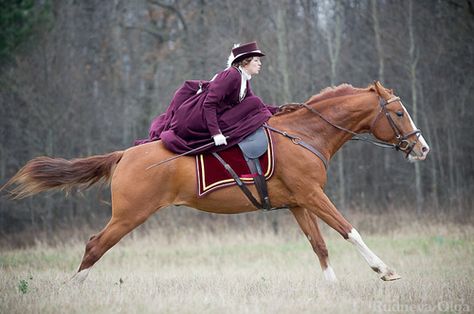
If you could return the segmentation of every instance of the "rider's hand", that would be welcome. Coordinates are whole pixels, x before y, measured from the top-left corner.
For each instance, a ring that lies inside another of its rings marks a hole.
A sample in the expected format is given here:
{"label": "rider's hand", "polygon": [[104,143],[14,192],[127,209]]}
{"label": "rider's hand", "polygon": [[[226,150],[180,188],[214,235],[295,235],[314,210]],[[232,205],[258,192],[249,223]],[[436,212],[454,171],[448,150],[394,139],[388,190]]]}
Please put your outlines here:
{"label": "rider's hand", "polygon": [[222,134],[218,134],[213,136],[213,139],[216,146],[225,145],[227,145],[226,137]]}

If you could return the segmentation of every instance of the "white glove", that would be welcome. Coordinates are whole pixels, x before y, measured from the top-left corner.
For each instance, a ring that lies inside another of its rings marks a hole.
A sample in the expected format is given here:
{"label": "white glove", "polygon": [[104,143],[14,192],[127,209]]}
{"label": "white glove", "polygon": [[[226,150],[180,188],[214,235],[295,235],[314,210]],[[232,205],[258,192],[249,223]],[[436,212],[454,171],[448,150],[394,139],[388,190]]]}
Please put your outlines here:
{"label": "white glove", "polygon": [[222,134],[218,134],[213,136],[213,139],[216,146],[225,145],[227,145],[226,137]]}

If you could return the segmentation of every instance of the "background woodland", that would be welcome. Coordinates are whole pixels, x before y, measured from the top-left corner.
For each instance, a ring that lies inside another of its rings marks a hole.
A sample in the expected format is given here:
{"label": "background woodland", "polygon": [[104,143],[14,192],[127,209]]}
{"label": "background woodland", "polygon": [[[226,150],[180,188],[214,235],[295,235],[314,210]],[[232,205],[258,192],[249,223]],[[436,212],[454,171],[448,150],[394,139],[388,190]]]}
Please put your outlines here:
{"label": "background woodland", "polygon": [[[402,209],[420,214],[448,213],[461,218],[472,215],[474,174],[474,109],[470,95],[474,85],[474,2],[470,0],[349,0],[345,1],[315,0],[274,1],[226,0],[139,0],[129,1],[25,0],[0,2],[0,185],[5,183],[28,160],[41,155],[70,158],[101,154],[130,147],[134,139],[146,137],[149,124],[153,117],[165,110],[175,89],[186,79],[209,79],[226,66],[227,57],[234,43],[257,40],[261,49],[266,53],[261,74],[252,80],[253,91],[267,103],[279,105],[289,102],[302,102],[326,87],[346,83],[362,88],[377,79],[399,95],[432,148],[426,162],[407,163],[401,154],[357,142],[349,142],[331,162],[327,192],[344,214],[359,211],[381,214]],[[73,194],[66,199],[62,193],[47,193],[17,202],[0,198],[0,236],[27,230],[54,230],[71,224],[92,226],[103,225],[110,213],[107,189]],[[199,224],[212,223],[215,216],[197,212],[188,219],[200,219]],[[267,219],[261,214],[251,218],[245,216],[230,218],[234,224],[247,223],[249,219]],[[168,214],[178,219],[182,213],[174,211]]]}

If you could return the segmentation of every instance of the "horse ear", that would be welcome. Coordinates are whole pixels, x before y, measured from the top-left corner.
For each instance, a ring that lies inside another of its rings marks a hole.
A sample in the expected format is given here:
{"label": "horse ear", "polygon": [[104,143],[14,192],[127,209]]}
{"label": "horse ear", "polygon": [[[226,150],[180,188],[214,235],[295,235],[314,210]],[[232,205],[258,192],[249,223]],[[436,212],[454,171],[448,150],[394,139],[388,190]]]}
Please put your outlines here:
{"label": "horse ear", "polygon": [[373,84],[376,92],[377,92],[377,94],[381,95],[381,87],[380,89],[381,85],[380,82],[378,80],[374,80]]}
{"label": "horse ear", "polygon": [[376,91],[379,96],[384,97],[384,98],[389,97],[387,90],[384,88],[380,82],[380,81],[375,80],[377,81],[374,81],[374,86]]}

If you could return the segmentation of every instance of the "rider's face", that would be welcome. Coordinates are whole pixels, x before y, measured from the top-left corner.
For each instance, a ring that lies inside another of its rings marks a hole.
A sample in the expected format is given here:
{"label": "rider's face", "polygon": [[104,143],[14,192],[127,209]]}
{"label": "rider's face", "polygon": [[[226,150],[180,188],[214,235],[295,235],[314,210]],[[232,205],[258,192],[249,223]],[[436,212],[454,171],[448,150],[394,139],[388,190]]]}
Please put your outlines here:
{"label": "rider's face", "polygon": [[261,64],[260,57],[253,57],[251,61],[246,65],[243,67],[246,72],[250,75],[253,75],[258,74],[261,68]]}

